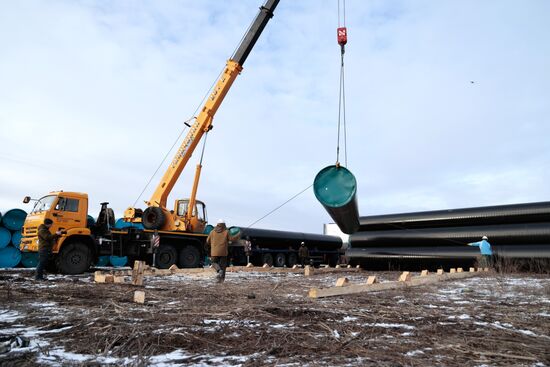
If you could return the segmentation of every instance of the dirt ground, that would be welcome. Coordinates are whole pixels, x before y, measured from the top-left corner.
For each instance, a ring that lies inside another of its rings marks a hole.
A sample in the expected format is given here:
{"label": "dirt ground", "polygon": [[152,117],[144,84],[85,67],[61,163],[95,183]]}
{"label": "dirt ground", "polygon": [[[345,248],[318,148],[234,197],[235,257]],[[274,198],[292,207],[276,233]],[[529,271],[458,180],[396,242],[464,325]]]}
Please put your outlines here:
{"label": "dirt ground", "polygon": [[16,347],[0,356],[0,365],[13,366],[50,365],[75,365],[84,366],[107,365],[217,366],[228,365],[255,366],[414,366],[418,365],[467,366],[550,366],[550,276],[521,274],[505,275],[489,273],[462,280],[456,280],[412,288],[318,299],[307,298],[309,288],[333,286],[338,277],[345,276],[353,283],[365,282],[369,275],[377,275],[381,281],[398,280],[398,272],[342,272],[305,277],[302,273],[229,272],[225,283],[217,285],[211,276],[178,275],[145,277],[146,303],[132,303],[135,287],[129,284],[94,284],[92,274],[73,276],[50,275],[48,282],[35,282],[29,270],[0,270],[0,337],[27,336],[32,343],[27,347]]}

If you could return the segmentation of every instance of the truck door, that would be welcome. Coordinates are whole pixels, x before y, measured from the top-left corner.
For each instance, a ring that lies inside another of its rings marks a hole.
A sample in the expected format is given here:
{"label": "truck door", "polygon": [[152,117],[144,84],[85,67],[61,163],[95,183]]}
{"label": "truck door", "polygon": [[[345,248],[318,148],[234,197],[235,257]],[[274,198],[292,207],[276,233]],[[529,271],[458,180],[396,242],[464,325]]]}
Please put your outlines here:
{"label": "truck door", "polygon": [[77,198],[63,197],[60,196],[53,210],[52,215],[56,218],[55,221],[58,225],[59,229],[79,228],[86,227],[85,214],[88,209],[83,207],[87,204],[82,200]]}

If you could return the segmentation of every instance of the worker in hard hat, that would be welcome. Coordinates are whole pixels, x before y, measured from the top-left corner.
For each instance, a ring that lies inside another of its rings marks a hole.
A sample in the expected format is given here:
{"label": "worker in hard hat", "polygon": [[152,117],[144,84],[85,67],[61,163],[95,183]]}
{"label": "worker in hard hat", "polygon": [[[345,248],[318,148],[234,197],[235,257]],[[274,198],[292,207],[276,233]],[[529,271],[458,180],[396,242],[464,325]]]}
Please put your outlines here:
{"label": "worker in hard hat", "polygon": [[480,256],[478,260],[481,267],[486,268],[491,267],[493,262],[492,260],[493,254],[492,249],[487,236],[483,236],[481,241],[470,243],[468,243],[468,246],[475,246],[479,247],[480,251]]}
{"label": "worker in hard hat", "polygon": [[306,267],[305,266],[309,261],[309,251],[304,242],[301,242],[300,247],[298,251],[298,256],[300,260],[302,268]]}
{"label": "worker in hard hat", "polygon": [[228,262],[228,250],[229,242],[235,239],[230,235],[229,230],[226,226],[224,219],[219,219],[215,227],[208,236],[206,242],[210,249],[210,255],[212,266],[217,272],[216,280],[220,283],[224,281],[226,269]]}

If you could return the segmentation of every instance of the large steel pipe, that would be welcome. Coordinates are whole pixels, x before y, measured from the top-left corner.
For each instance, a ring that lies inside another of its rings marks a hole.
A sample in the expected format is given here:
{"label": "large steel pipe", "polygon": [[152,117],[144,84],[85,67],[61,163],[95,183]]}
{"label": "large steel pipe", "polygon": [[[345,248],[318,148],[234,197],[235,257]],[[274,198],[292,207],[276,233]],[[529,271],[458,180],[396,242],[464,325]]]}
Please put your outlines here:
{"label": "large steel pipe", "polygon": [[319,250],[339,250],[342,246],[342,240],[340,237],[317,234],[282,231],[264,229],[248,228],[241,228],[240,233],[240,239],[250,239],[252,243],[258,243],[263,247],[287,249],[290,247],[299,247],[301,242],[305,242],[308,248],[312,249],[316,248]]}
{"label": "large steel pipe", "polygon": [[[462,246],[455,246],[409,247],[392,247],[386,246],[384,247],[353,248],[346,250],[346,256],[352,258],[379,259],[454,259],[475,258],[479,255],[479,251],[476,247]],[[519,244],[493,246],[494,253],[500,257],[505,258],[550,258],[550,241],[546,244]]]}
{"label": "large steel pipe", "polygon": [[356,196],[357,188],[356,180],[353,174],[347,169],[341,166],[328,166],[321,170],[315,177],[313,187],[316,197],[343,233],[351,234],[357,231],[359,227],[359,216]]}
{"label": "large steel pipe", "polygon": [[515,244],[520,243],[525,244],[550,243],[550,223],[531,223],[527,224],[518,224],[458,227],[432,228],[399,230],[358,232],[350,236],[350,243],[352,248],[387,246],[399,247],[404,246],[416,246],[420,247],[429,246],[448,246],[465,245],[470,242],[479,241],[482,236],[488,236],[491,245],[498,245]]}
{"label": "large steel pipe", "polygon": [[366,216],[360,217],[360,226],[359,231],[368,231],[422,228],[472,226],[499,224],[528,223],[550,221],[550,202],[536,202],[519,204],[481,207],[455,209],[419,212]]}

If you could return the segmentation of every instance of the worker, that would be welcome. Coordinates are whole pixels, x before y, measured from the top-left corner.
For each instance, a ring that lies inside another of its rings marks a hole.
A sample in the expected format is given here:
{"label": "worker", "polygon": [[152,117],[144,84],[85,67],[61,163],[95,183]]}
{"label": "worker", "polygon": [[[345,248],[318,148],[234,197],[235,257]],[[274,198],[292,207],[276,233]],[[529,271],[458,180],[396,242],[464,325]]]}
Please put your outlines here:
{"label": "worker", "polygon": [[52,219],[46,218],[43,223],[38,228],[38,238],[39,256],[39,260],[38,264],[36,268],[35,280],[47,280],[43,274],[45,268],[48,262],[53,246],[58,237],[61,235],[61,231],[59,230],[54,234],[50,233],[50,229],[53,223]]}
{"label": "worker", "polygon": [[483,236],[481,241],[470,243],[468,243],[468,246],[475,246],[479,247],[480,251],[480,255],[479,262],[480,266],[484,268],[487,267],[491,267],[492,265],[492,258],[493,254],[490,243],[489,244],[487,236]]}
{"label": "worker", "polygon": [[300,247],[298,251],[298,255],[301,263],[302,268],[304,268],[306,263],[308,263],[309,259],[309,251],[304,242],[301,242]]}
{"label": "worker", "polygon": [[235,240],[230,234],[223,219],[219,219],[215,227],[208,236],[206,242],[210,249],[210,256],[212,265],[217,273],[217,282],[220,283],[225,280],[225,274],[228,261],[228,249],[229,241]]}

